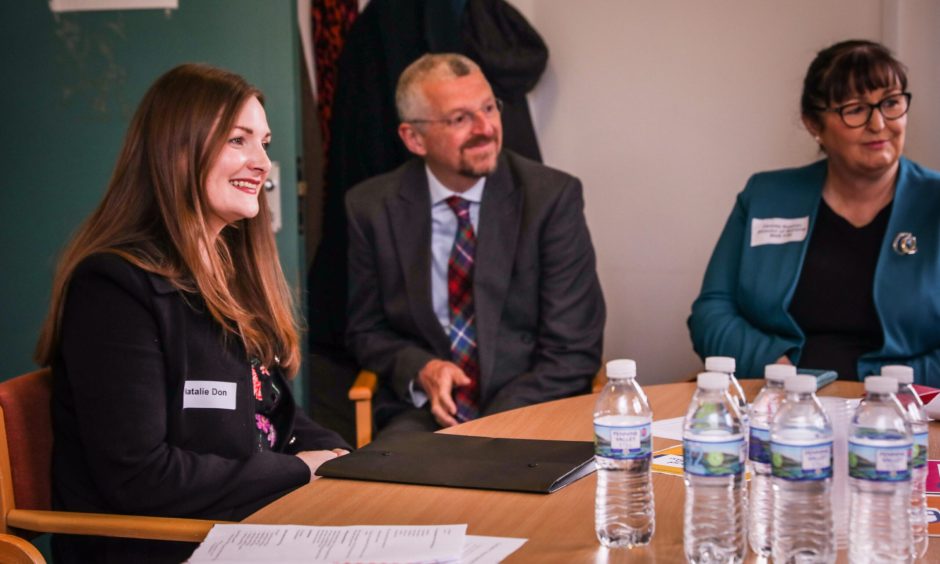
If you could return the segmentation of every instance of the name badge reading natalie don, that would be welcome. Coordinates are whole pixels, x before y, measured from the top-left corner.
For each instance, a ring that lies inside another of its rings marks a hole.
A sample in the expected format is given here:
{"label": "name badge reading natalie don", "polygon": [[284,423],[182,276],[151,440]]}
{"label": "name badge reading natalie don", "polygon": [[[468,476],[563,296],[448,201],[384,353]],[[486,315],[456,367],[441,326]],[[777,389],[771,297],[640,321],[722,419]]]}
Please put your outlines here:
{"label": "name badge reading natalie don", "polygon": [[764,219],[756,218],[752,219],[750,247],[780,244],[804,241],[808,233],[809,216],[798,218],[768,218]]}
{"label": "name badge reading natalie don", "polygon": [[225,409],[230,410],[236,409],[236,394],[237,384],[233,382],[209,381],[193,381],[185,381],[184,388],[183,408]]}

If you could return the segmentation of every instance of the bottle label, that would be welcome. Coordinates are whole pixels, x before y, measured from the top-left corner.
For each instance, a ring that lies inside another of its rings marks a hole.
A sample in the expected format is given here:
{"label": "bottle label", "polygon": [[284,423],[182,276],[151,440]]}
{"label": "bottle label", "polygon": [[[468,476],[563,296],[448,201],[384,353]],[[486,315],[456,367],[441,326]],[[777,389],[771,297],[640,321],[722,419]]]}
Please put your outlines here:
{"label": "bottle label", "polygon": [[759,427],[751,425],[750,429],[749,452],[749,459],[754,462],[768,464],[771,462],[770,442],[770,433],[768,428]]}
{"label": "bottle label", "polygon": [[911,463],[912,443],[906,443],[898,444],[897,440],[861,440],[849,439],[849,476],[853,478],[881,482],[896,482],[909,481],[911,477]]}
{"label": "bottle label", "polygon": [[788,442],[772,441],[770,446],[772,462],[772,473],[773,477],[794,481],[812,481],[828,479],[832,477],[833,454],[833,441],[797,442]]}
{"label": "bottle label", "polygon": [[684,471],[688,474],[707,477],[717,477],[741,474],[745,466],[745,443],[743,435],[725,435],[714,441],[686,438],[683,442],[683,451]]}
{"label": "bottle label", "polygon": [[595,454],[601,457],[622,460],[631,460],[651,457],[652,445],[651,422],[647,419],[645,423],[629,426],[611,425],[595,422],[594,426],[595,434]]}
{"label": "bottle label", "polygon": [[929,440],[929,434],[926,432],[915,434],[913,440],[912,465],[913,468],[921,468],[927,465],[928,446]]}

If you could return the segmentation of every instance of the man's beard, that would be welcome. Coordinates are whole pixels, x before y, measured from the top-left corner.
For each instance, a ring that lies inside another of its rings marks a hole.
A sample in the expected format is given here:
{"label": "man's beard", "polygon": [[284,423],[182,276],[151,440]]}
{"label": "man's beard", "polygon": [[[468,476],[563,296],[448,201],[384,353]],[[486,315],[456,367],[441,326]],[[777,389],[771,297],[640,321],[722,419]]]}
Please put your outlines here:
{"label": "man's beard", "polygon": [[[457,172],[462,176],[469,178],[476,179],[489,175],[495,171],[497,164],[497,160],[494,155],[491,163],[489,158],[486,159],[487,162],[478,164],[464,158],[462,153],[459,168]],[[499,148],[498,137],[494,136],[485,136],[481,135],[472,138],[466,142],[461,147],[461,153],[465,149],[488,143],[493,143],[494,151],[498,155]]]}

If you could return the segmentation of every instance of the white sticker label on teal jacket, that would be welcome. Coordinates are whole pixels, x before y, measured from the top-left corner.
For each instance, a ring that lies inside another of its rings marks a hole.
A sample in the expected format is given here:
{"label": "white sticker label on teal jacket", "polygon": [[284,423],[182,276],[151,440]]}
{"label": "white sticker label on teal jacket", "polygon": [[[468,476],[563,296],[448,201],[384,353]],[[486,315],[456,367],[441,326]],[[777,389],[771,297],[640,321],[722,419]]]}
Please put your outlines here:
{"label": "white sticker label on teal jacket", "polygon": [[753,218],[751,226],[751,237],[750,246],[773,245],[804,241],[808,233],[809,216],[797,218]]}

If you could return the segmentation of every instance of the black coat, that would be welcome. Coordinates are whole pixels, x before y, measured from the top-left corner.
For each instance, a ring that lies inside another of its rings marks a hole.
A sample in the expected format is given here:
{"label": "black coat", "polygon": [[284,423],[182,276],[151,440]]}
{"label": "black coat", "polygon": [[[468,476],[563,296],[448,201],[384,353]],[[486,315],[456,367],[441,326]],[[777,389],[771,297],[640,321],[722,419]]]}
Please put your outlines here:
{"label": "black coat", "polygon": [[[487,177],[480,209],[473,277],[473,294],[480,372],[479,404],[483,415],[588,392],[600,364],[606,309],[596,270],[595,255],[583,212],[583,198],[580,180],[504,150],[494,173]],[[349,347],[361,365],[378,373],[382,386],[374,404],[379,426],[410,405],[409,384],[431,359],[450,359],[450,341],[434,313],[431,298],[431,205],[425,163],[415,158],[398,169],[360,184],[348,194],[350,284]]]}
{"label": "black coat", "polygon": [[[273,451],[258,452],[254,397],[249,362],[240,340],[224,333],[197,296],[184,295],[162,277],[141,270],[115,255],[104,254],[91,257],[78,266],[70,283],[62,321],[61,346],[53,371],[53,504],[61,510],[238,520],[310,480],[309,469],[293,452],[349,447],[338,435],[311,422],[295,405],[288,385],[277,369],[272,373],[283,394],[278,408],[270,417],[280,435]],[[141,562],[149,556],[169,560],[185,558],[195,545],[69,537],[55,538],[57,562],[63,551],[74,557],[85,549],[97,561]],[[216,400],[216,408],[184,407],[184,386],[197,380],[217,384],[197,387],[226,389],[235,396]]]}

